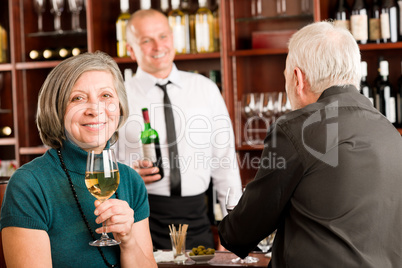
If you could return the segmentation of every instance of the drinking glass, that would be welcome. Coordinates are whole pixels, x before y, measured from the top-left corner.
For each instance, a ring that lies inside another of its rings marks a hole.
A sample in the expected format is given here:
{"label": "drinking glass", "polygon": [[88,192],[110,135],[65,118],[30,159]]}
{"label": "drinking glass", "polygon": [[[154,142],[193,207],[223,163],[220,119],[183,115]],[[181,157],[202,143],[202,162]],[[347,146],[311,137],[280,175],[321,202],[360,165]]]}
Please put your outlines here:
{"label": "drinking glass", "polygon": [[84,6],[84,0],[68,0],[69,8],[70,11],[72,16],[71,18],[72,28],[73,31],[82,31],[81,27],[80,26],[80,13]]}
{"label": "drinking glass", "polygon": [[250,93],[243,95],[242,104],[242,112],[243,116],[246,120],[245,129],[244,127],[245,133],[245,139],[247,144],[259,144],[263,142],[263,141],[259,136],[258,130],[259,122],[261,118],[262,104],[262,93]]}
{"label": "drinking glass", "polygon": [[46,0],[33,0],[34,4],[34,8],[36,13],[37,13],[38,17],[38,32],[43,32],[43,18],[42,14],[45,12],[46,6]]}
{"label": "drinking glass", "polygon": [[[230,213],[235,208],[239,201],[243,193],[243,189],[240,187],[229,187],[226,194],[225,202],[225,206],[228,213]],[[242,259],[238,257],[239,258],[232,259],[232,262],[237,263],[237,262],[244,263],[255,263],[259,261],[259,259],[254,257],[248,256],[246,258]]]}
{"label": "drinking glass", "polygon": [[277,11],[277,15],[286,15],[286,0],[276,0]]}
{"label": "drinking glass", "polygon": [[272,247],[276,232],[275,230],[273,233],[266,237],[258,243],[258,248],[260,248],[263,253],[267,253],[270,248]]}
{"label": "drinking glass", "polygon": [[51,7],[52,5],[51,11],[54,15],[54,27],[55,31],[60,32],[62,32],[61,25],[61,15],[64,9],[64,0],[51,0]]}
{"label": "drinking glass", "polygon": [[[117,189],[119,184],[120,178],[117,162],[113,149],[104,149],[101,154],[96,154],[93,150],[88,153],[86,169],[85,182],[88,191],[101,202],[105,201],[113,195]],[[106,229],[106,224],[104,221],[102,224],[103,229],[101,238],[95,241],[88,243],[92,246],[111,246],[120,244],[121,243],[107,236]]]}

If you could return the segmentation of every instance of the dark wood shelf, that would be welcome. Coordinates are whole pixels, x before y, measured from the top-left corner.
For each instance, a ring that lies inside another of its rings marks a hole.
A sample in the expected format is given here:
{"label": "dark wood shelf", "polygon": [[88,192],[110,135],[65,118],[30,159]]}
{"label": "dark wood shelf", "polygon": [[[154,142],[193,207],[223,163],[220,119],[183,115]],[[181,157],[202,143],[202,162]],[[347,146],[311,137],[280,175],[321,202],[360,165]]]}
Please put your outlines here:
{"label": "dark wood shelf", "polygon": [[288,53],[288,49],[286,48],[274,48],[270,49],[266,48],[268,49],[256,49],[240,50],[229,52],[229,56],[245,57],[252,56],[274,55],[284,55]]}
{"label": "dark wood shelf", "polygon": [[10,63],[0,63],[0,71],[8,71],[12,70],[12,64]]}
{"label": "dark wood shelf", "polygon": [[53,61],[44,61],[26,62],[20,62],[16,63],[16,69],[19,70],[38,69],[42,69],[53,68],[58,65],[61,61],[55,60],[51,60]]}
{"label": "dark wood shelf", "polygon": [[19,152],[22,155],[41,155],[45,153],[49,148],[43,146],[40,146],[36,147],[20,147]]}
{"label": "dark wood shelf", "polygon": [[383,43],[377,44],[371,43],[369,44],[359,45],[360,50],[364,51],[373,50],[383,50],[398,49],[402,49],[402,42],[398,42],[396,43]]}
{"label": "dark wood shelf", "polygon": [[15,145],[16,143],[16,138],[0,138],[0,145]]}
{"label": "dark wood shelf", "polygon": [[246,17],[238,18],[237,17],[236,22],[248,22],[267,21],[280,21],[287,22],[290,20],[309,20],[313,21],[314,19],[314,14],[302,14],[288,15],[284,14],[286,15],[266,16],[260,16],[262,15],[251,17]]}

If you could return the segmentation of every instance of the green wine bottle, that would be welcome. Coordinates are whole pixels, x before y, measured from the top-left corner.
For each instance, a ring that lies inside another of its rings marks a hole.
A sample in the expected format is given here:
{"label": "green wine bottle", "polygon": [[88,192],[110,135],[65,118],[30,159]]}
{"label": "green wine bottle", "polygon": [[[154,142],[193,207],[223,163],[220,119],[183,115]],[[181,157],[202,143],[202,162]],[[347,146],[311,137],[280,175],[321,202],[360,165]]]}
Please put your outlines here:
{"label": "green wine bottle", "polygon": [[164,176],[164,173],[162,163],[162,159],[159,141],[159,136],[156,130],[151,127],[150,123],[148,109],[143,107],[142,111],[144,122],[144,131],[141,132],[141,139],[144,159],[152,162],[154,167],[155,166],[159,168],[159,173],[161,176],[161,180]]}

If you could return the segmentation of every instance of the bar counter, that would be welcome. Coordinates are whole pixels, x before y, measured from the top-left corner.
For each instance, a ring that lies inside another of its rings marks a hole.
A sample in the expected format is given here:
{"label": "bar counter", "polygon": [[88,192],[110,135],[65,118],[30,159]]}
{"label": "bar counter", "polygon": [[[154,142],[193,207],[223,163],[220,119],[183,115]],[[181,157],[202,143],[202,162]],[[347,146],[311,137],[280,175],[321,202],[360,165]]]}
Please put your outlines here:
{"label": "bar counter", "polygon": [[172,262],[166,262],[158,263],[158,267],[163,268],[177,268],[181,266],[187,266],[201,268],[210,268],[212,267],[217,268],[221,267],[225,268],[230,267],[252,267],[267,268],[270,258],[263,256],[266,254],[259,252],[253,252],[248,255],[259,258],[259,262],[255,263],[233,263],[231,260],[238,257],[236,255],[230,252],[224,251],[216,251],[214,258],[206,263],[196,263],[192,260],[189,257],[185,263],[186,264],[176,264]]}

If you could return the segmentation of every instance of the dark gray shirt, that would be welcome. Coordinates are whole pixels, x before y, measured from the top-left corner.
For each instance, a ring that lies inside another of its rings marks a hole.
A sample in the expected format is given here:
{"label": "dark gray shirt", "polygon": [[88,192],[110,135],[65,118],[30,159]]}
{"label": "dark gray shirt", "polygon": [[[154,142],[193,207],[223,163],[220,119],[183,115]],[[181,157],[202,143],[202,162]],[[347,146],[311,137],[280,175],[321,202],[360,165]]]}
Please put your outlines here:
{"label": "dark gray shirt", "polygon": [[222,244],[240,257],[244,257],[255,248],[259,241],[277,229],[270,267],[329,267],[402,267],[402,141],[401,136],[391,123],[374,108],[369,100],[358,92],[354,86],[332,87],[324,91],[317,102],[287,114],[279,119],[269,131],[266,139],[260,167],[254,180],[248,184],[241,200],[235,209],[218,225]]}

